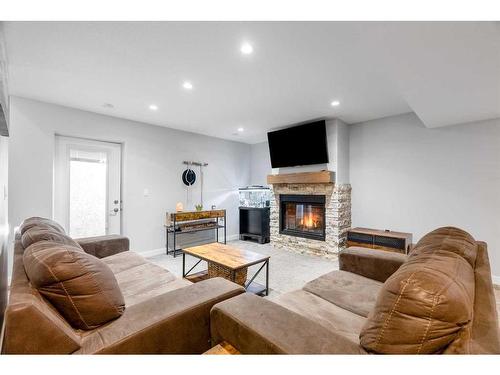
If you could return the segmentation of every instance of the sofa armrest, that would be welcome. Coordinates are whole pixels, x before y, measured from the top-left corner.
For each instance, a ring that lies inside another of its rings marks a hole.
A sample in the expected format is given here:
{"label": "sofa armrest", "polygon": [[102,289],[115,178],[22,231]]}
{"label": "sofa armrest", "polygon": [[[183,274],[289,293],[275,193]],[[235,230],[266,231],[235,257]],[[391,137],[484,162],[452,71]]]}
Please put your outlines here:
{"label": "sofa armrest", "polygon": [[370,249],[359,247],[350,247],[343,250],[339,253],[339,266],[340,270],[351,272],[377,281],[384,282],[407,260],[407,255],[387,251]]}
{"label": "sofa armrest", "polygon": [[211,312],[211,325],[212,345],[226,341],[244,354],[361,354],[365,351],[356,343],[334,332],[328,330],[316,322],[283,307],[269,300],[246,293],[215,305]]}
{"label": "sofa armrest", "polygon": [[244,288],[223,278],[212,278],[178,289],[166,293],[126,308],[124,314],[114,321],[93,331],[82,339],[80,354],[98,353],[103,354],[201,354],[210,348],[210,310],[214,304],[235,296],[244,292]]}
{"label": "sofa armrest", "polygon": [[129,239],[126,237],[118,235],[107,235],[103,236],[91,237],[75,239],[76,242],[83,248],[85,252],[95,256],[98,258],[103,258],[109,256],[129,250]]}

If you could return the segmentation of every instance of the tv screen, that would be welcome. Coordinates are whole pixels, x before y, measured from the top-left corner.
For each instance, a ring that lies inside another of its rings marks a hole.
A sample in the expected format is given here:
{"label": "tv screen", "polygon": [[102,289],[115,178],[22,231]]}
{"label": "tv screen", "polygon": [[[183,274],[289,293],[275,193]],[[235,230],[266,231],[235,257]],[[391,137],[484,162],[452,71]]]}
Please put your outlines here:
{"label": "tv screen", "polygon": [[304,165],[328,163],[328,153],[325,121],[322,120],[267,133],[272,168],[276,168]]}

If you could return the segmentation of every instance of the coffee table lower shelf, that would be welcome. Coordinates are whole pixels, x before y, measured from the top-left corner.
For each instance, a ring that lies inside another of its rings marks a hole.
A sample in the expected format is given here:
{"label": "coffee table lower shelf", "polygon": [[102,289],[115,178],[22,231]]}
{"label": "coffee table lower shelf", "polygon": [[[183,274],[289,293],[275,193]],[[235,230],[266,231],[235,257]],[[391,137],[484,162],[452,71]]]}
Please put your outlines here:
{"label": "coffee table lower shelf", "polygon": [[[257,253],[248,250],[240,249],[230,245],[215,242],[203,245],[196,246],[184,249],[182,256],[182,277],[194,282],[204,280],[209,277],[213,277],[220,276],[244,286],[247,292],[265,296],[269,295],[269,262],[270,256]],[[197,262],[186,271],[186,258],[187,255],[197,258]],[[201,272],[195,272],[195,268],[203,261],[207,262],[209,268]],[[265,286],[255,282],[256,277],[263,271],[265,274]],[[257,271],[247,280],[248,276],[247,274],[250,266],[258,266]]]}
{"label": "coffee table lower shelf", "polygon": [[[261,296],[265,296],[267,292],[267,290],[266,286],[261,284],[254,281],[252,283],[245,288],[247,292],[255,294]],[[185,276],[185,280],[186,279],[194,283],[204,280],[208,279],[208,272],[209,271],[205,270],[204,271],[196,272],[196,273]]]}

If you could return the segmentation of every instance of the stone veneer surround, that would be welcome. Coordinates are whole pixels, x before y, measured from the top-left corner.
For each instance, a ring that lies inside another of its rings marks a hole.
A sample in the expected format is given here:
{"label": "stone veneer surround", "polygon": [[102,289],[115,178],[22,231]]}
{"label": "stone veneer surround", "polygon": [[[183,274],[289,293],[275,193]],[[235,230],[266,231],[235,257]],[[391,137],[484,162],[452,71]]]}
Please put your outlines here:
{"label": "stone veneer surround", "polygon": [[[351,188],[350,184],[343,184],[337,185],[333,184],[321,183],[307,184],[309,183],[291,184],[272,184],[273,192],[273,197],[270,204],[270,230],[271,244],[278,248],[289,249],[296,252],[303,253],[310,253],[318,255],[335,257],[338,252],[345,246],[346,234],[351,225]],[[325,207],[325,241],[315,240],[306,238],[291,236],[279,233],[280,221],[279,215],[280,203],[279,194],[325,195],[326,200]]]}

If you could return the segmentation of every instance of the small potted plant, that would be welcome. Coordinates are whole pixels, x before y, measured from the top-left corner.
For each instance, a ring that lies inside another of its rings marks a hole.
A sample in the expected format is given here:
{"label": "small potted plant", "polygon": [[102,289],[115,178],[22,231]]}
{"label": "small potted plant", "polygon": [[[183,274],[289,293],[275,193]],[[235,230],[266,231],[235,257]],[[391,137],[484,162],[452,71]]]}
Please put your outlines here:
{"label": "small potted plant", "polygon": [[196,204],[195,207],[196,211],[202,211],[203,209],[203,205],[201,204]]}

